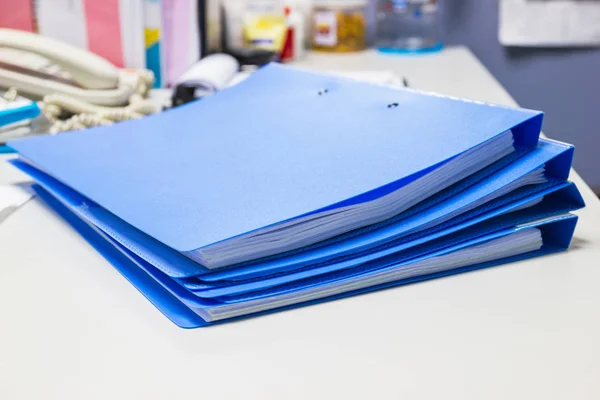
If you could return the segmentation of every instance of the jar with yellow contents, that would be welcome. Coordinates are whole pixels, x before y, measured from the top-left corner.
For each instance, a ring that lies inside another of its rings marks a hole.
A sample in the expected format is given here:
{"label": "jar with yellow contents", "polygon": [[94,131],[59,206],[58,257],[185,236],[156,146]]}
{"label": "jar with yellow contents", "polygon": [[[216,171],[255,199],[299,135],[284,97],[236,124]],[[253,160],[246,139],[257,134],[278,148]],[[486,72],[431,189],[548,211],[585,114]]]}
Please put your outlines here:
{"label": "jar with yellow contents", "polygon": [[311,26],[312,32],[312,48],[319,51],[340,52],[346,52],[359,51],[366,48],[366,24],[365,11],[367,4],[367,0],[315,0],[313,3],[312,22]]}

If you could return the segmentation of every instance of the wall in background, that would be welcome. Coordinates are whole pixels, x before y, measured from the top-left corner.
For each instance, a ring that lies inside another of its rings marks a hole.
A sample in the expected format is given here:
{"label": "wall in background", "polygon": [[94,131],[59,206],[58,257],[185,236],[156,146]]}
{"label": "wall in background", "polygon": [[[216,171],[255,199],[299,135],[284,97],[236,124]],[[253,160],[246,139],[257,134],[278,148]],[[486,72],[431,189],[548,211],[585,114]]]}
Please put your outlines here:
{"label": "wall in background", "polygon": [[543,130],[549,137],[572,143],[576,146],[574,166],[592,188],[600,193],[600,49],[557,49],[505,48],[498,42],[498,0],[440,0],[442,7],[442,21],[445,43],[449,45],[465,45],[469,47],[517,101],[523,107],[542,110],[546,113]]}

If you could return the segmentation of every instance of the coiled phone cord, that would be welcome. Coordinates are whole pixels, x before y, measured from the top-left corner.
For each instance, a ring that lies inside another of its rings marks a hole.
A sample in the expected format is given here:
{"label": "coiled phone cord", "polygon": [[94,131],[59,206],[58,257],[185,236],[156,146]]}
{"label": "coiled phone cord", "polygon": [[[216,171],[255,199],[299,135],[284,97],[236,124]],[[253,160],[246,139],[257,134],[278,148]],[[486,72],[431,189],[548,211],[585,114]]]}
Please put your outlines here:
{"label": "coiled phone cord", "polygon": [[[155,104],[146,98],[154,82],[154,76],[152,72],[147,70],[138,70],[133,73],[129,71],[121,75],[120,80],[122,84],[131,86],[135,89],[129,99],[129,105],[122,107],[110,107],[100,106],[80,100],[68,95],[57,93],[44,96],[39,105],[46,118],[51,122],[50,133],[55,133],[103,125],[108,125],[120,121],[140,118],[145,115],[157,112],[158,108]],[[66,113],[75,114],[67,119],[61,121],[60,116]]]}

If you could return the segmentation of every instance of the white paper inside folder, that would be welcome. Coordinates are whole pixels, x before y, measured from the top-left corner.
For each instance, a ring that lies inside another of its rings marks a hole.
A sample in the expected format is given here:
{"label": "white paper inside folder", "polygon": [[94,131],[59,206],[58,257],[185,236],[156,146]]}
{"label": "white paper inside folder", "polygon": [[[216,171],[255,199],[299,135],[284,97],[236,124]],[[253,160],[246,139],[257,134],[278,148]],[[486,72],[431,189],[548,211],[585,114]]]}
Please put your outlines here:
{"label": "white paper inside folder", "polygon": [[390,193],[373,200],[315,213],[284,222],[208,246],[202,249],[183,254],[211,269],[218,268],[280,253],[307,246],[356,229],[383,221],[401,213],[438,192],[490,165],[515,151],[513,133],[509,130],[451,159],[432,171]]}
{"label": "white paper inside folder", "polygon": [[288,293],[235,303],[200,309],[196,308],[195,312],[207,321],[215,321],[240,316],[318,299],[396,281],[453,270],[463,267],[484,263],[531,252],[541,249],[543,242],[541,231],[536,228],[527,228],[494,240],[453,252],[442,251],[433,257],[415,260],[363,274],[350,277],[333,282],[325,283]]}
{"label": "white paper inside folder", "polygon": [[[525,186],[541,184],[547,182],[547,179],[545,173],[545,167],[541,167],[512,182],[498,190],[450,213],[446,214],[440,218],[434,219],[430,222],[422,225],[415,229],[408,232],[406,234],[422,231],[442,223],[451,219],[456,216],[477,208],[477,207],[514,191]],[[522,205],[517,209],[511,211],[511,212],[530,207],[541,201],[541,197],[540,199],[536,199],[527,204]]]}

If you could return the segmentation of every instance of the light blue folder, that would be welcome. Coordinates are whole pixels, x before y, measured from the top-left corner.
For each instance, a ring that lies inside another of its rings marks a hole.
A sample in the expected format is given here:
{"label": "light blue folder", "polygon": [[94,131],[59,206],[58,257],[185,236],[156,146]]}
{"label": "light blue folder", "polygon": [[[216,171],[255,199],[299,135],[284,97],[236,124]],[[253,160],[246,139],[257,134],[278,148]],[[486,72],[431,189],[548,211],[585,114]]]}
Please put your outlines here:
{"label": "light blue folder", "polygon": [[[143,119],[49,137],[40,137],[10,142],[23,158],[135,229],[174,250],[186,253],[269,226],[323,210],[361,202],[378,197],[410,182],[459,155],[511,129],[518,151],[536,146],[542,120],[541,112],[495,106],[406,90],[396,90],[271,64],[259,71],[249,80],[206,99]],[[175,277],[194,276],[208,271],[201,265],[194,263],[164,271]]]}
{"label": "light blue folder", "polygon": [[[294,254],[235,268],[203,274],[199,280],[210,282],[225,279],[245,279],[297,269],[307,265],[321,264],[333,259],[342,260],[353,259],[347,262],[357,262],[356,257],[378,248],[382,251],[391,251],[393,241],[406,235],[421,225],[435,223],[438,229],[446,226],[440,220],[467,207],[475,201],[490,195],[539,167],[545,166],[545,174],[548,182],[535,188],[520,190],[507,194],[491,206],[498,206],[517,199],[521,196],[530,195],[530,191],[540,190],[557,185],[562,185],[568,177],[573,157],[574,146],[558,142],[541,139],[537,148],[491,175],[467,188],[464,188],[444,201],[431,206],[424,204],[417,208],[414,213],[398,220],[373,226],[339,240]],[[473,217],[476,213],[490,208],[489,204],[469,212],[465,212],[452,219],[452,225]]]}
{"label": "light blue folder", "polygon": [[[447,226],[457,225],[465,220],[471,219],[490,208],[499,206],[562,184],[568,175],[573,155],[573,147],[559,142],[542,140],[537,147],[517,160],[469,187],[461,187],[459,191],[452,189],[444,201],[431,206],[424,204],[406,217],[367,228],[330,243],[290,255],[225,270],[203,274],[198,278],[181,281],[189,289],[211,289],[210,281],[248,279],[319,265],[337,269],[348,268],[399,250],[395,248],[404,244],[402,238],[421,226],[434,223],[438,231]],[[195,273],[198,267],[195,262],[135,229],[100,207],[43,172],[19,160],[13,160],[13,164],[29,175],[82,217],[110,235],[123,245],[168,275],[175,277],[188,276]],[[546,183],[508,193],[491,204],[486,204],[468,211],[470,204],[489,196],[541,166],[545,166]],[[423,234],[433,234],[431,228]],[[212,295],[211,291],[197,295]],[[455,214],[454,218],[446,218]]]}
{"label": "light blue folder", "polygon": [[[568,175],[573,153],[572,146],[552,141],[542,140],[536,149],[479,184],[471,187],[471,191],[485,191],[481,185],[497,189],[497,181],[507,184],[516,178],[544,164],[549,182],[529,188],[522,188],[519,194],[511,193],[468,213],[464,218],[453,219],[436,230],[430,229],[420,236],[410,235],[403,240],[390,242],[370,253],[356,255],[328,264],[313,264],[288,274],[279,274],[243,281],[210,281],[199,284],[207,275],[203,275],[195,282],[180,280],[179,285],[165,275],[159,275],[162,284],[172,289],[178,287],[177,293],[198,307],[214,305],[213,299],[225,303],[244,301],[273,295],[275,290],[291,290],[299,285],[303,287],[321,283],[327,279],[332,281],[372,270],[378,270],[388,265],[396,264],[440,250],[449,246],[476,239],[521,224],[569,212],[584,206],[583,200],[573,184],[564,181]],[[52,195],[82,216],[88,215],[77,210],[82,208],[82,197],[37,170],[16,160],[16,164],[48,189]],[[533,200],[543,198],[543,202],[533,207],[516,211]],[[150,271],[156,270],[155,266],[148,264],[131,253],[130,255]],[[404,226],[411,221],[401,221],[399,226]],[[85,209],[97,209],[88,204]],[[185,286],[192,291],[182,290]],[[435,215],[434,211],[426,215]],[[468,196],[468,192],[460,195]],[[453,204],[449,201],[443,204]]]}
{"label": "light blue folder", "polygon": [[[178,284],[192,291],[194,295],[203,298],[215,298],[223,296],[231,296],[264,289],[289,283],[314,277],[320,281],[324,276],[333,274],[343,270],[365,269],[369,264],[371,269],[380,269],[382,264],[381,258],[392,259],[394,263],[410,259],[410,254],[422,255],[429,251],[437,250],[451,243],[457,243],[516,225],[559,214],[564,214],[578,209],[584,206],[583,200],[576,187],[571,183],[554,179],[545,184],[523,189],[518,194],[511,193],[489,204],[484,205],[435,229],[429,229],[420,234],[404,237],[400,240],[385,242],[384,246],[349,256],[335,259],[327,263],[304,264],[303,268],[296,267],[289,272],[283,263],[280,270],[265,276],[252,275],[248,280],[233,280],[225,279],[204,281],[206,274],[193,279],[180,279]],[[89,214],[81,212],[81,200],[64,186],[41,175],[31,175],[56,198],[93,226],[95,219]],[[553,162],[564,162],[563,167],[568,171],[570,158],[564,159],[560,155],[568,155],[572,148],[561,144],[548,143],[550,147],[563,148],[563,152],[558,152],[559,156],[552,159],[545,165],[551,166]],[[534,199],[544,199],[541,204],[515,212]],[[149,257],[150,263],[156,268],[156,258]],[[405,221],[400,221],[399,226],[406,227]],[[424,246],[427,251],[421,250]],[[96,207],[87,205],[92,209]]]}

